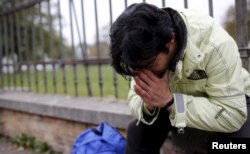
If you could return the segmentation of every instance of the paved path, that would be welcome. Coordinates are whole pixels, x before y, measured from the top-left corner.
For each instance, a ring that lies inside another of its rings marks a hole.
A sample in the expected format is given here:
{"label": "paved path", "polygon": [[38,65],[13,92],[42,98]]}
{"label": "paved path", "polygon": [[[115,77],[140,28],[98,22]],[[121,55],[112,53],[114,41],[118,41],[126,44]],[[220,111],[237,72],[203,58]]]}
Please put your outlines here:
{"label": "paved path", "polygon": [[35,154],[30,151],[26,150],[23,150],[25,149],[15,147],[9,143],[8,142],[6,138],[2,137],[0,137],[0,154]]}

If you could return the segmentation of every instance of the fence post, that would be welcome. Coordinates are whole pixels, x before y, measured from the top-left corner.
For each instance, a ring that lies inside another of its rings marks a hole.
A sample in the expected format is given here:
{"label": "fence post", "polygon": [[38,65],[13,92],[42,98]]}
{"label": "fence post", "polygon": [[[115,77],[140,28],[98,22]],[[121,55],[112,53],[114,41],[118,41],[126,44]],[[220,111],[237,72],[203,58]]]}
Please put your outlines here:
{"label": "fence post", "polygon": [[239,47],[240,49],[241,47],[240,53],[242,58],[243,66],[248,70],[250,70],[249,61],[249,56],[250,56],[247,50],[243,50],[246,49],[247,49],[248,43],[248,26],[247,9],[247,0],[235,0],[236,18],[236,29],[237,43]]}

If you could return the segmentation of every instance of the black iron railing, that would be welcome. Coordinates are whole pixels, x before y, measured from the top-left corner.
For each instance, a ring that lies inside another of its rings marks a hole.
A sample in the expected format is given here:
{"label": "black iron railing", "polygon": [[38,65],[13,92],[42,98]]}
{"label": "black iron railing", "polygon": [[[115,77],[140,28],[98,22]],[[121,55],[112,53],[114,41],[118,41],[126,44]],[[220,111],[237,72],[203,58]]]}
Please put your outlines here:
{"label": "black iron railing", "polygon": [[[110,65],[108,41],[108,28],[112,23],[117,14],[117,0],[36,0],[1,0],[0,5],[0,83],[1,89],[11,89],[58,94],[81,96],[112,97],[126,99],[129,83],[120,76],[116,74]],[[213,6],[213,0],[207,1],[209,15],[214,17]],[[104,20],[99,15],[105,13],[100,10],[104,2],[107,4],[107,13]],[[128,0],[120,0],[123,6],[119,11],[127,7],[132,2]],[[166,7],[168,1],[164,0],[154,0],[160,3],[162,7]],[[187,0],[182,0],[183,8],[188,8],[190,2]],[[94,34],[89,34],[90,28],[94,29]],[[87,12],[91,6],[92,13]],[[91,27],[88,26],[90,21],[93,22]],[[101,21],[105,21],[106,25],[101,24]],[[95,36],[91,43],[89,38],[93,38]],[[101,29],[106,26],[105,30]],[[147,2],[146,0],[140,2]]]}

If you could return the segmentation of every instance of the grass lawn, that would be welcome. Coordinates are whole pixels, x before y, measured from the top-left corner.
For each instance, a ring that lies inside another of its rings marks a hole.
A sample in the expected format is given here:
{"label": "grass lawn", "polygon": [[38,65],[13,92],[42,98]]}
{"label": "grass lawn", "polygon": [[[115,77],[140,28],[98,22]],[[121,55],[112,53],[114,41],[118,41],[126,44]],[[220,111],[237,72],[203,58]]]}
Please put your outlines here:
{"label": "grass lawn", "polygon": [[[54,94],[55,88],[56,88],[58,94],[64,95],[63,72],[61,68],[55,70],[56,87],[54,86],[53,81],[53,70],[47,70],[45,74],[43,70],[36,73],[33,69],[30,73],[26,72],[11,74],[0,75],[3,77],[0,80],[2,85],[7,88],[14,87],[19,87],[23,89],[28,89],[33,92],[46,93],[45,89],[46,86],[45,77],[47,78],[47,86],[48,91],[47,93]],[[107,65],[101,66],[103,83],[103,97],[115,97],[115,94],[113,81],[114,73],[112,67]],[[88,96],[87,88],[86,83],[86,75],[84,66],[78,65],[76,68],[77,75],[76,76],[78,95],[81,96]],[[99,80],[98,66],[89,66],[89,72],[91,88],[93,93],[93,97],[101,97],[100,93]],[[66,84],[67,94],[65,95],[75,96],[74,75],[74,71],[72,66],[65,67],[66,80]],[[121,75],[117,75],[118,83],[118,99],[127,99],[127,96],[129,88],[129,81],[125,80]],[[28,83],[28,81],[30,81],[30,88]],[[36,86],[36,78],[37,82],[38,86]]]}

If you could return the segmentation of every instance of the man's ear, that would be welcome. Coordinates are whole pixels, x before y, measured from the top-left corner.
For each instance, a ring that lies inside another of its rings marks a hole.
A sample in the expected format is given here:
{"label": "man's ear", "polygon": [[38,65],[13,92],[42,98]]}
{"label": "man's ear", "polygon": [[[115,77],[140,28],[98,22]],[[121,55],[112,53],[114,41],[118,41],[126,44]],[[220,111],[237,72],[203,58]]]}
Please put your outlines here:
{"label": "man's ear", "polygon": [[171,43],[175,43],[176,37],[175,33],[173,31],[172,36],[170,43],[171,41]]}
{"label": "man's ear", "polygon": [[169,49],[169,47],[175,43],[176,39],[175,40],[176,36],[175,38],[175,33],[172,33],[172,35],[171,40],[167,43],[165,44],[165,48],[168,49]]}

